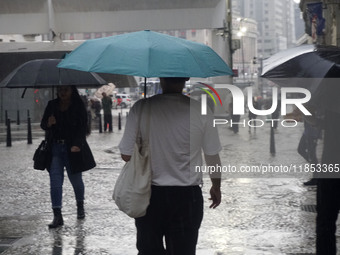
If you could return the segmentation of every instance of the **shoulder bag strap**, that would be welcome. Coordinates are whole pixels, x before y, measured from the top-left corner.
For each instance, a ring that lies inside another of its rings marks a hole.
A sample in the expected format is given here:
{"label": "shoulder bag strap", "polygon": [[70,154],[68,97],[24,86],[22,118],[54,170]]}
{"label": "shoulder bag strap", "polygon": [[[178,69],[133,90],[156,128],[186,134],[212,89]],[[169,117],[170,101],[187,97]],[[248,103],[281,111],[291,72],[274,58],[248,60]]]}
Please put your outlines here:
{"label": "shoulder bag strap", "polygon": [[144,144],[148,145],[149,141],[150,125],[150,115],[151,111],[150,106],[150,102],[147,100],[143,100],[141,104],[141,108],[139,112],[137,126],[137,133],[136,140],[137,144],[141,145],[142,143],[142,139],[140,127],[141,120],[142,116],[146,114],[146,125],[145,127],[147,131],[146,133],[146,137],[144,139]]}

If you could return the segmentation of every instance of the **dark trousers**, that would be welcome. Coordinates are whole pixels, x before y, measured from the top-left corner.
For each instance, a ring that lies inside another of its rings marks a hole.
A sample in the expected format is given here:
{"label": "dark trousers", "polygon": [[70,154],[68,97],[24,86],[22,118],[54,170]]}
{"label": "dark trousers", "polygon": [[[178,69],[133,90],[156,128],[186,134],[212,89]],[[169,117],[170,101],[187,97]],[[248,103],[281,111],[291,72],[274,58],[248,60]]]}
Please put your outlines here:
{"label": "dark trousers", "polygon": [[[200,186],[184,187],[168,187],[152,186],[152,194],[149,207],[145,216],[135,219],[137,231],[137,248],[140,255],[194,255],[196,252],[196,247],[200,225],[203,218],[203,198]],[[165,238],[166,252],[163,243],[163,236]]]}
{"label": "dark trousers", "polygon": [[319,179],[317,189],[317,207],[316,230],[317,238],[316,247],[318,255],[336,255],[336,239],[335,235],[336,231],[336,223],[340,207],[340,179]]}
{"label": "dark trousers", "polygon": [[108,130],[107,129],[108,126],[110,132],[112,132],[112,115],[110,114],[104,114],[104,131]]}
{"label": "dark trousers", "polygon": [[[240,117],[242,116],[238,115],[232,115],[231,118],[233,124],[232,125],[232,129],[235,134],[239,132],[239,125]],[[234,124],[235,123],[237,124]]]}
{"label": "dark trousers", "polygon": [[308,162],[312,164],[317,164],[318,162],[316,154],[317,140],[316,138],[310,137],[304,134],[303,134],[300,140],[298,147],[298,153]]}

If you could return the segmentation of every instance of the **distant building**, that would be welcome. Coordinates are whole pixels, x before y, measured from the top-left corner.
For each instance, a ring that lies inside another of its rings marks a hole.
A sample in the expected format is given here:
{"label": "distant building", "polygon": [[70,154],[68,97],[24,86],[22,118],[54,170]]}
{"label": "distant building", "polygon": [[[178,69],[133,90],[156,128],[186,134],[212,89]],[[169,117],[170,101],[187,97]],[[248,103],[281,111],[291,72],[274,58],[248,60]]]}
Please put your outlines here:
{"label": "distant building", "polygon": [[235,8],[233,11],[234,15],[238,13],[245,18],[250,18],[257,21],[258,29],[258,56],[265,58],[276,53],[277,52],[294,46],[296,42],[295,21],[295,17],[296,3],[292,0],[233,0],[233,7]]}
{"label": "distant building", "polygon": [[257,54],[258,48],[258,38],[257,23],[255,20],[248,18],[244,18],[233,15],[233,36],[232,36],[234,40],[240,40],[240,48],[236,50],[233,54],[233,68],[238,70],[239,79],[243,79],[247,81],[251,80],[258,75],[258,67],[256,61]]}

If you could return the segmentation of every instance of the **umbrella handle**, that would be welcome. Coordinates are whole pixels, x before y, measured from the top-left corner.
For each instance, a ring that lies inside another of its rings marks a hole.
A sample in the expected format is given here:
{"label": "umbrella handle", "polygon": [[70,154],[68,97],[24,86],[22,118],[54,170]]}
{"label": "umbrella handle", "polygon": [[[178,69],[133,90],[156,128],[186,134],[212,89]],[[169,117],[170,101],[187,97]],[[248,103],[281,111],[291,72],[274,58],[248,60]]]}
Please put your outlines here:
{"label": "umbrella handle", "polygon": [[26,92],[27,88],[25,88],[21,96],[21,98],[24,98],[24,96]]}
{"label": "umbrella handle", "polygon": [[144,77],[144,98],[146,98],[147,89],[146,84],[147,79],[148,78]]}

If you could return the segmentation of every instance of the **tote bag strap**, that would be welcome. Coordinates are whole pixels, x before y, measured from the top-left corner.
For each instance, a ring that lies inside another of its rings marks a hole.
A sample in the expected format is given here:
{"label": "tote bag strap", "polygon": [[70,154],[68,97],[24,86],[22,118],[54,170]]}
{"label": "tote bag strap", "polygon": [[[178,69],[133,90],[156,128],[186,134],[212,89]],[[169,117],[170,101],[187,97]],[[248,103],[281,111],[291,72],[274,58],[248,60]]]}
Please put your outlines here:
{"label": "tote bag strap", "polygon": [[[137,133],[136,140],[137,144],[141,145],[142,144],[148,145],[149,143],[150,124],[150,113],[151,111],[150,106],[150,102],[147,100],[143,100],[141,104],[141,110],[140,108],[137,124]],[[146,125],[145,127],[147,131],[146,134],[146,136],[143,140],[142,138],[140,126],[141,124],[141,120],[143,115],[146,116]]]}

